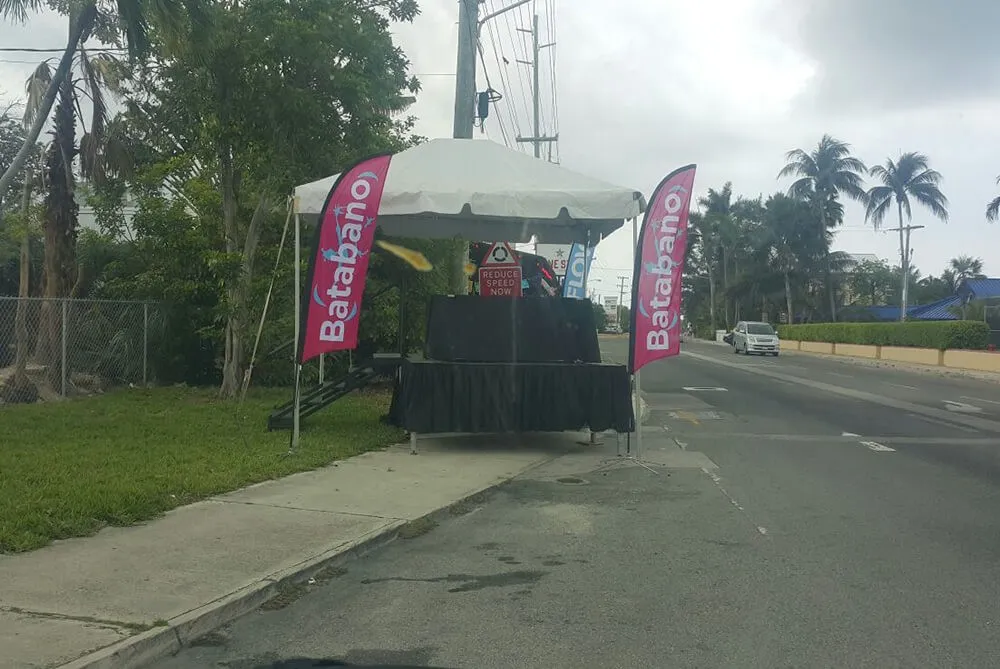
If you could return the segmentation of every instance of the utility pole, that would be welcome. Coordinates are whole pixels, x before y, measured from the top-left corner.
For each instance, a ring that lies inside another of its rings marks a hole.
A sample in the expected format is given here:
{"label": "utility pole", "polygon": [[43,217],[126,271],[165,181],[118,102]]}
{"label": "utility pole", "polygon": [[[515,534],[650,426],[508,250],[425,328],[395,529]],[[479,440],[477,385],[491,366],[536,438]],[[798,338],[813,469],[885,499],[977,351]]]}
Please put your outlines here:
{"label": "utility pole", "polygon": [[[495,17],[525,4],[531,0],[517,0],[509,5],[480,19],[479,14],[479,6],[482,0],[459,0],[458,40],[454,110],[453,117],[453,138],[472,140],[473,136],[476,104],[476,63],[480,32],[483,24]],[[467,293],[468,279],[465,272],[465,267],[469,260],[469,248],[467,240],[456,239],[457,247],[453,262],[451,288],[454,294],[463,295]]]}
{"label": "utility pole", "polygon": [[539,55],[541,50],[554,46],[554,43],[539,45],[539,18],[536,13],[533,17],[533,24],[531,30],[518,28],[518,32],[530,33],[532,37],[532,61],[527,61],[518,59],[517,62],[530,66],[533,70],[533,137],[519,137],[515,140],[520,143],[532,143],[534,147],[534,158],[541,158],[541,144],[554,142],[558,141],[558,134],[551,136],[542,136],[540,125],[540,78]]}
{"label": "utility pole", "polygon": [[479,27],[479,0],[459,0],[458,43],[456,73],[456,87],[453,124],[453,137],[457,139],[473,139],[476,89],[476,69],[477,39]]}
{"label": "utility pole", "polygon": [[616,314],[617,325],[621,328],[621,317],[624,306],[623,302],[623,298],[625,290],[626,282],[630,280],[630,277],[624,276],[618,276],[619,286],[619,294],[618,307]]}
{"label": "utility pole", "polygon": [[910,263],[911,258],[910,237],[912,231],[922,229],[927,226],[921,225],[908,225],[886,230],[900,232],[902,245],[901,249],[902,257],[902,290],[900,310],[900,321],[905,321],[907,313],[908,303]]}

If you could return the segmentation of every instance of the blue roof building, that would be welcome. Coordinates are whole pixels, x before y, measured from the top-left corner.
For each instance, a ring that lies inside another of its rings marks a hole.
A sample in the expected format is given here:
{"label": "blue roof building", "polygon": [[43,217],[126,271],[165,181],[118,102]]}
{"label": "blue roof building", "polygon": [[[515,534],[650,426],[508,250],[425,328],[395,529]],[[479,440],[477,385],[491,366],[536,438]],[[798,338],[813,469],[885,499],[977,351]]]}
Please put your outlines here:
{"label": "blue roof building", "polygon": [[[939,321],[946,320],[957,320],[961,318],[953,312],[960,310],[963,304],[979,300],[1000,299],[1000,278],[964,279],[953,295],[929,304],[907,306],[907,320],[916,320]],[[900,306],[873,306],[864,309],[879,321],[898,321],[900,314]]]}

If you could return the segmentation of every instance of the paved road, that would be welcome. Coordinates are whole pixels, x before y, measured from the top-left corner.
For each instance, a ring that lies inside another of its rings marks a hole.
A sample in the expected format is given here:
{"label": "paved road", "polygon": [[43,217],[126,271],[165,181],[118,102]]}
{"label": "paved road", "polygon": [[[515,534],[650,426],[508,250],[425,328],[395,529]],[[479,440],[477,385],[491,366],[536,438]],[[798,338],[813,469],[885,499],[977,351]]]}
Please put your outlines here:
{"label": "paved road", "polygon": [[[615,442],[566,456],[501,488],[467,514],[454,516],[426,534],[396,543],[312,587],[282,608],[254,613],[159,667],[257,668],[293,657],[336,658],[359,664],[388,663],[445,667],[1000,667],[1000,421],[983,399],[1000,400],[996,386],[896,372],[880,377],[885,372],[798,356],[776,359],[735,357],[719,346],[693,344],[681,357],[653,364],[643,371],[643,388],[650,411],[643,429],[643,467],[614,458]],[[982,413],[955,413],[936,401],[950,398],[957,383],[980,402]],[[624,341],[604,341],[608,355],[623,356]]]}

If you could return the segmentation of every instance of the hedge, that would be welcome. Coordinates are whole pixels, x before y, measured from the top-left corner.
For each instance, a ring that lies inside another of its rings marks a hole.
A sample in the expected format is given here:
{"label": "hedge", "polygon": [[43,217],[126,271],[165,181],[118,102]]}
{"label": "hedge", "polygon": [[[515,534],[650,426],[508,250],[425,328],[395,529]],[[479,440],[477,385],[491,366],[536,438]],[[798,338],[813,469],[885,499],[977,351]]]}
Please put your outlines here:
{"label": "hedge", "polygon": [[853,344],[928,348],[941,350],[950,349],[964,349],[981,350],[987,347],[990,332],[987,324],[979,321],[915,321],[898,323],[828,323],[793,325],[782,325],[778,327],[779,336],[785,340]]}

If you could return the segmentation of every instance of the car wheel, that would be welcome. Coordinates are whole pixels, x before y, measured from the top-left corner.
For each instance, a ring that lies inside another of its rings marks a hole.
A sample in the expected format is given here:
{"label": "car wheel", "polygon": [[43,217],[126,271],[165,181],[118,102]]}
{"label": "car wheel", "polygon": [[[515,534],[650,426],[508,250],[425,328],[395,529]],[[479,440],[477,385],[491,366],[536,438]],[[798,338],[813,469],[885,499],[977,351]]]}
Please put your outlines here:
{"label": "car wheel", "polygon": [[774,357],[778,357],[779,356],[779,352],[774,352],[773,355]]}

